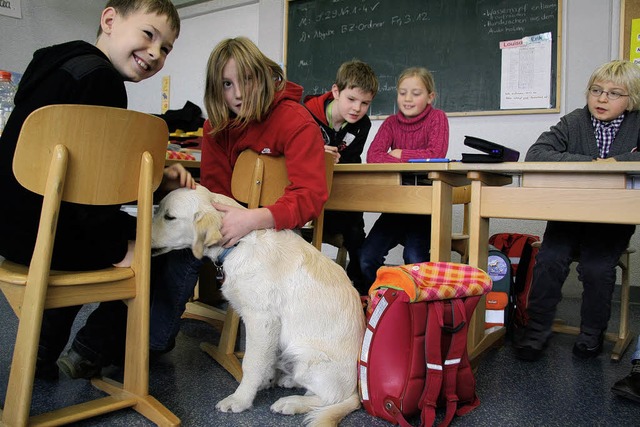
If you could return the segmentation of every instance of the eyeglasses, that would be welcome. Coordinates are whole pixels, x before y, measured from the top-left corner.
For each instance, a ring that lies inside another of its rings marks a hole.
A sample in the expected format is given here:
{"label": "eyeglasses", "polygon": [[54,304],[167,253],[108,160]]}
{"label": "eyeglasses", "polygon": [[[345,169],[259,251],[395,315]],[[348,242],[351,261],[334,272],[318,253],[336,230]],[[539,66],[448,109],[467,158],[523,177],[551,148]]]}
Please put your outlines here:
{"label": "eyeglasses", "polygon": [[621,97],[627,97],[630,95],[626,94],[623,94],[616,91],[605,91],[598,87],[592,87],[589,89],[589,93],[593,96],[597,98],[598,98],[604,93],[605,93],[608,99],[611,100],[616,100],[620,98]]}

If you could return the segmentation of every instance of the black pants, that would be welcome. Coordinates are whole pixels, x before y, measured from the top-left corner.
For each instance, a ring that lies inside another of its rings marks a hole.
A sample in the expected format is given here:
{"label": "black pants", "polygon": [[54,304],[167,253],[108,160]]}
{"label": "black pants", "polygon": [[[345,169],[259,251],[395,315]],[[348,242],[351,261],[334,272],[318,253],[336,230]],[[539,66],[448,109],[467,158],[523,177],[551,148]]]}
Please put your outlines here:
{"label": "black pants", "polygon": [[[87,323],[94,324],[94,329],[90,332],[96,341],[91,348],[76,349],[85,357],[95,362],[103,365],[116,364],[122,364],[124,352],[124,331],[126,331],[127,307],[122,301],[103,302],[89,316]],[[82,306],[72,306],[45,310],[43,318],[38,356],[44,361],[55,362],[65,347],[69,339],[72,326],[77,315]]]}
{"label": "black pants", "polygon": [[366,295],[368,290],[366,287],[360,267],[360,255],[361,247],[365,239],[363,212],[326,211],[324,218],[324,230],[323,234],[328,235],[341,234],[343,237],[343,244],[349,255],[349,262],[346,269],[347,275],[361,295]]}
{"label": "black pants", "polygon": [[562,298],[561,290],[570,270],[570,265],[574,260],[578,260],[577,272],[583,285],[581,312],[581,331],[593,335],[599,334],[606,329],[611,311],[611,301],[616,278],[615,268],[620,257],[627,247],[635,229],[634,225],[558,222],[549,221],[547,225],[541,247],[537,256],[528,308],[531,324],[528,330],[532,329],[545,336],[538,337],[543,343],[550,334],[558,303]]}

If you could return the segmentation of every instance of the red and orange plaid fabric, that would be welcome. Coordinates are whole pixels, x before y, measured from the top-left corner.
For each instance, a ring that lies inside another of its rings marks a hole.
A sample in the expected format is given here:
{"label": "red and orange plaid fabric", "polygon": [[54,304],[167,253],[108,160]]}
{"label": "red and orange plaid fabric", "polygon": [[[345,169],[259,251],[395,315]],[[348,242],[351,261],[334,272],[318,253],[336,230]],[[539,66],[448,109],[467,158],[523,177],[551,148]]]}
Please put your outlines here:
{"label": "red and orange plaid fabric", "polygon": [[378,270],[376,280],[368,292],[372,296],[378,288],[392,288],[405,291],[412,302],[458,298],[475,295],[482,295],[492,290],[492,281],[486,272],[469,265],[449,262],[425,262],[394,267],[383,266]]}

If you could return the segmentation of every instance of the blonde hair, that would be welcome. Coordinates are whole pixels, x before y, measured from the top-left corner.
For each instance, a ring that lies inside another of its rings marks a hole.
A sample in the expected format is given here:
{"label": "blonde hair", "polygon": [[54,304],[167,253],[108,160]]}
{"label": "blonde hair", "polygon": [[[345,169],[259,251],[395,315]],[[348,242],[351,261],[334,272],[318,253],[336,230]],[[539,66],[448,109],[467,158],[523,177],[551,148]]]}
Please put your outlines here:
{"label": "blonde hair", "polygon": [[[109,0],[104,9],[112,7],[120,14],[124,17],[143,9],[145,12],[150,14],[154,13],[160,16],[166,16],[171,29],[176,33],[176,39],[179,35],[180,31],[180,18],[176,8],[170,0]],[[102,33],[102,29],[99,25],[97,33],[98,38]]]}
{"label": "blonde hair", "polygon": [[[224,39],[215,47],[210,55],[207,66],[204,102],[208,117],[212,130],[211,134],[215,134],[228,126],[244,127],[252,121],[262,121],[268,113],[276,93],[284,88],[286,83],[283,70],[277,63],[265,56],[251,40],[245,37]],[[235,59],[243,102],[238,116],[232,118],[228,107],[224,99],[223,86],[223,70],[230,59]]]}
{"label": "blonde hair", "polygon": [[605,82],[610,81],[616,85],[624,87],[627,91],[629,96],[628,111],[640,110],[640,66],[626,60],[615,60],[604,64],[597,68],[592,74],[587,85],[586,93],[587,99],[589,96],[589,88],[597,81]]}
{"label": "blonde hair", "polygon": [[432,73],[427,69],[423,67],[411,67],[406,69],[402,72],[398,78],[397,83],[398,88],[403,80],[412,77],[416,77],[420,79],[429,93],[436,93],[435,88],[435,82]]}

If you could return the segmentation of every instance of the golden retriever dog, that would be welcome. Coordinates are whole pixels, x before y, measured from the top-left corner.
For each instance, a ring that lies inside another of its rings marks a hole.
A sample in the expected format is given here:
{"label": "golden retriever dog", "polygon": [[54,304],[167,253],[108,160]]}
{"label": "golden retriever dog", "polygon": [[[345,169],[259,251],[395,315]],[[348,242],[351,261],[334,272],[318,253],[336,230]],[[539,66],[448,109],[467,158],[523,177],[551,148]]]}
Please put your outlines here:
{"label": "golden retriever dog", "polygon": [[[225,279],[221,289],[224,296],[241,317],[246,329],[246,348],[242,363],[243,377],[235,392],[217,403],[216,409],[226,412],[240,412],[250,408],[258,390],[275,384],[285,387],[300,387],[306,389],[306,394],[283,397],[272,404],[271,411],[283,414],[308,413],[304,422],[313,426],[336,426],[344,416],[360,407],[357,385],[357,364],[365,327],[364,316],[359,297],[343,269],[293,231],[253,230],[224,256],[223,265]],[[229,197],[209,192],[205,187],[199,186],[195,190],[177,189],[163,199],[154,217],[152,247],[162,252],[190,247],[196,257],[215,260],[226,250],[219,245],[222,214],[212,207],[213,202],[236,206],[241,206]]]}

